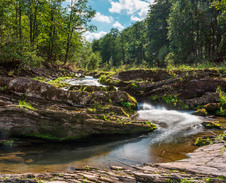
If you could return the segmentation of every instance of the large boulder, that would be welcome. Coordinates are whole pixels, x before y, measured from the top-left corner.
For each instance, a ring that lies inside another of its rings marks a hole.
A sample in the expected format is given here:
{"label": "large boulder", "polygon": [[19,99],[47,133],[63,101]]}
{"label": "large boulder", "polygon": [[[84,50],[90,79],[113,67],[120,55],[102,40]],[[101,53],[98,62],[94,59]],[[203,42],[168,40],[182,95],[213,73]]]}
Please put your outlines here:
{"label": "large boulder", "polygon": [[133,121],[124,122],[118,122],[117,121],[97,119],[83,111],[66,112],[45,110],[38,110],[34,111],[15,107],[11,106],[6,108],[0,108],[0,131],[4,131],[5,136],[21,137],[34,137],[49,140],[73,140],[85,138],[93,135],[128,134],[137,134],[142,133],[149,132],[153,131],[156,127],[150,123],[145,123]]}

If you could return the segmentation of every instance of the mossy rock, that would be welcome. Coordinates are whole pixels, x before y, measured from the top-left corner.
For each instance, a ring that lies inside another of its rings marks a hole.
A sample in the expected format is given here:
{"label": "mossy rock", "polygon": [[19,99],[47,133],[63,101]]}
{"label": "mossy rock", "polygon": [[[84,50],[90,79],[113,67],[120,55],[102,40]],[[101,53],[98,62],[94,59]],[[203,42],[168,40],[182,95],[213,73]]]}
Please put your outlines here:
{"label": "mossy rock", "polygon": [[213,128],[217,129],[220,129],[221,127],[220,123],[217,121],[206,121],[208,122],[203,122],[202,124],[205,128],[210,129],[215,129]]}
{"label": "mossy rock", "polygon": [[205,105],[204,104],[204,108],[208,111],[206,112],[214,114],[216,113],[216,111],[220,110],[221,104],[219,103],[210,103]]}
{"label": "mossy rock", "polygon": [[76,86],[72,86],[68,89],[74,91],[84,91],[88,92],[103,91],[116,91],[116,88],[113,86],[106,87],[100,86],[89,86],[80,85]]}
{"label": "mossy rock", "polygon": [[195,145],[199,147],[200,147],[212,144],[214,142],[212,141],[216,141],[215,140],[213,136],[204,136],[206,137],[201,137],[197,138],[194,144]]}
{"label": "mossy rock", "polygon": [[208,111],[207,113],[206,109],[202,108],[203,109],[199,109],[193,113],[194,115],[201,116],[207,116],[208,115]]}

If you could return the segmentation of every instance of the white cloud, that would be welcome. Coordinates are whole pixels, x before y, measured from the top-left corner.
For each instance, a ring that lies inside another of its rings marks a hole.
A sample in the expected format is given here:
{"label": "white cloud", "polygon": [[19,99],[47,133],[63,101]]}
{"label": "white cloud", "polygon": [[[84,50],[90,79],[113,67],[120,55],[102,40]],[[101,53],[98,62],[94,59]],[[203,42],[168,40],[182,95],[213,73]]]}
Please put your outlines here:
{"label": "white cloud", "polygon": [[[112,0],[110,0],[111,5],[111,9],[110,7],[109,10],[111,13],[122,13],[120,12],[125,11],[127,15],[132,15],[131,18],[131,20],[135,21],[135,19],[138,20],[138,19],[141,20],[145,19],[147,15],[149,9],[149,5],[153,3],[155,1],[153,0],[119,0],[119,2],[115,2]],[[134,16],[135,13],[138,13],[138,16]]]}
{"label": "white cloud", "polygon": [[100,12],[97,12],[94,18],[93,19],[93,20],[101,22],[110,23],[112,23],[114,21],[113,17],[109,16],[102,15]]}
{"label": "white cloud", "polygon": [[132,20],[130,21],[142,21],[142,19],[136,16],[132,15],[130,19]]}
{"label": "white cloud", "polygon": [[113,24],[113,27],[119,29],[120,31],[124,29],[125,27],[122,25],[117,21]]}
{"label": "white cloud", "polygon": [[87,32],[83,34],[87,41],[91,42],[95,39],[99,39],[103,37],[108,33],[103,31],[102,31],[98,33],[92,33],[88,31]]}

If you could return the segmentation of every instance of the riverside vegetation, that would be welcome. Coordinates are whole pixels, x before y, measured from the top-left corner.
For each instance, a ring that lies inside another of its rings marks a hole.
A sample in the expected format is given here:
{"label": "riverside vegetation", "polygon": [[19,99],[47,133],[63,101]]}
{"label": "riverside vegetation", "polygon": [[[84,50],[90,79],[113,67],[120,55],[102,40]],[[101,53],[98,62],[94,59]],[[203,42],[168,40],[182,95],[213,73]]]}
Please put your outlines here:
{"label": "riverside vegetation", "polygon": [[[151,6],[146,19],[136,23],[122,31],[113,29],[102,38],[91,43],[87,42],[82,35],[84,30],[96,30],[95,26],[88,24],[96,13],[87,4],[87,0],[72,1],[68,7],[61,6],[64,0],[41,1],[0,0],[0,148],[15,147],[22,139],[30,139],[32,143],[39,139],[41,143],[50,141],[55,143],[77,141],[98,136],[133,136],[153,132],[158,127],[150,121],[140,120],[137,113],[138,102],[148,102],[153,104],[164,105],[170,109],[185,110],[195,110],[194,114],[203,116],[203,127],[209,129],[220,129],[219,123],[208,117],[220,116],[224,118],[226,114],[225,37],[225,1],[201,1],[157,0]],[[198,146],[207,145],[190,154],[191,158],[171,163],[148,165],[130,170],[119,167],[111,167],[113,171],[106,171],[89,168],[61,174],[34,174],[8,175],[0,174],[0,182],[52,182],[57,181],[76,182],[222,182],[226,180],[225,153],[225,134],[218,136],[206,136],[198,138],[194,144]],[[105,86],[94,86],[72,85],[66,81],[73,78],[79,79],[85,76],[92,76]]]}

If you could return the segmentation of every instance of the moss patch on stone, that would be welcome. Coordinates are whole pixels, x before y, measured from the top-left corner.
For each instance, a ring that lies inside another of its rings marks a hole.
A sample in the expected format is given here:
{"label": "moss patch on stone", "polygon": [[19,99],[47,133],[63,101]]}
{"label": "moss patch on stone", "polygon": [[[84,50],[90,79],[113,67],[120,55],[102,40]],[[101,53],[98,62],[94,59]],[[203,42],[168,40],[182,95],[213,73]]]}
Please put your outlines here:
{"label": "moss patch on stone", "polygon": [[210,129],[215,129],[213,128],[220,129],[221,126],[219,122],[213,121],[206,121],[208,122],[203,122],[202,124],[205,128]]}
{"label": "moss patch on stone", "polygon": [[201,116],[207,116],[208,115],[208,111],[207,113],[206,109],[202,108],[203,109],[199,109],[193,113],[194,115]]}

